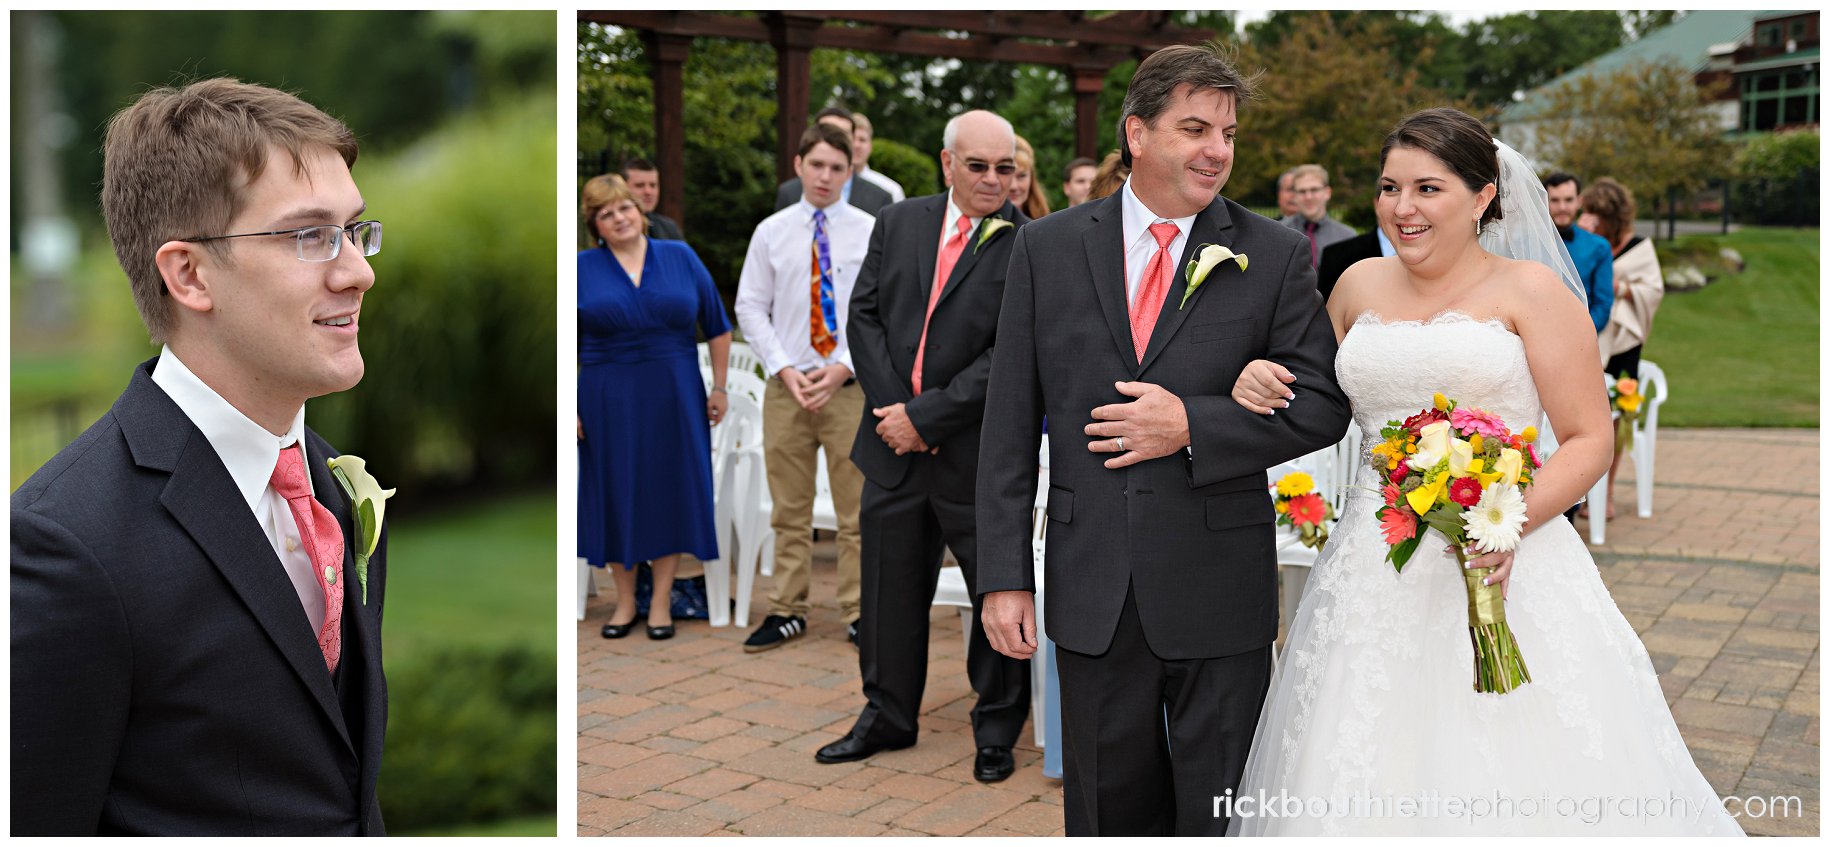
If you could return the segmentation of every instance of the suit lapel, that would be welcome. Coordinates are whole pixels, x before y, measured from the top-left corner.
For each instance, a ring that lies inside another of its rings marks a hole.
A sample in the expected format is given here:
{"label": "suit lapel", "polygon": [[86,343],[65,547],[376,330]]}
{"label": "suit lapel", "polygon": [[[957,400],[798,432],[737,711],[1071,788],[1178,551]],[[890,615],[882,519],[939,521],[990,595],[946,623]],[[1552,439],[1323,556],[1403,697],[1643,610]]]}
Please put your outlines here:
{"label": "suit lapel", "polygon": [[153,362],[143,363],[115,410],[137,465],[171,474],[160,501],[197,544],[252,614],[355,756],[355,752],[332,682],[297,594],[254,515],[248,511],[230,475],[205,437],[149,376]]}
{"label": "suit lapel", "polygon": [[937,266],[939,237],[945,213],[947,196],[944,192],[929,199],[923,211],[916,216],[916,226],[912,227],[912,238],[916,239],[914,253],[916,259],[917,281],[907,296],[913,297],[916,333],[925,320],[928,300]]}
{"label": "suit lapel", "polygon": [[[990,249],[990,241],[981,247],[979,241],[987,222],[994,218],[1010,221],[1015,208],[1007,200],[1005,205],[992,215],[981,219],[979,227],[968,234],[968,240],[960,257],[951,272],[936,303],[936,309],[960,286],[963,280],[977,263],[981,252]],[[1012,236],[999,234],[993,241]]]}
{"label": "suit lapel", "polygon": [[1131,336],[1126,288],[1121,197],[1116,192],[1105,200],[1092,218],[1092,224],[1084,234],[1083,242],[1091,279],[1116,347],[1133,377],[1139,373],[1137,355]]}
{"label": "suit lapel", "polygon": [[1198,246],[1215,243],[1231,249],[1234,231],[1224,198],[1217,198],[1195,218],[1179,266],[1175,270],[1169,294],[1151,334],[1147,351],[1138,369],[1140,375],[1146,371],[1180,328],[1204,292],[1219,280],[1223,266],[1213,268],[1209,277],[1188,301],[1184,309],[1183,302],[1189,280],[1186,270],[1189,262],[1196,257]]}

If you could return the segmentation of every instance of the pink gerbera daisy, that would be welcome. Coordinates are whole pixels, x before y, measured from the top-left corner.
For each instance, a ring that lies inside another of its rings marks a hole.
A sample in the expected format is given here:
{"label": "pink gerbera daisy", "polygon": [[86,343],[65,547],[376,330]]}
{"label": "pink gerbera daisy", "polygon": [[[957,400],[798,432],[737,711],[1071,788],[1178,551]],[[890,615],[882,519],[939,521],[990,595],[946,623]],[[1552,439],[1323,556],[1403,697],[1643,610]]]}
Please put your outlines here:
{"label": "pink gerbera daisy", "polygon": [[1480,433],[1483,437],[1496,438],[1504,438],[1508,433],[1507,427],[1501,419],[1494,415],[1481,409],[1462,406],[1450,411],[1450,424],[1457,430],[1463,433]]}

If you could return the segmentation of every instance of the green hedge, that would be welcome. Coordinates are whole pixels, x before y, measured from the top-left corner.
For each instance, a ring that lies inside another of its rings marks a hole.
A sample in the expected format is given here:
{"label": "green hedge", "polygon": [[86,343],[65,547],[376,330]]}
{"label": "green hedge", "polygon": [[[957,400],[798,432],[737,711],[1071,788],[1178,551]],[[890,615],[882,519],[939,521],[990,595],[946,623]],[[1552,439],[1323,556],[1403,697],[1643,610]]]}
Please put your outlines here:
{"label": "green hedge", "polygon": [[556,809],[557,695],[554,652],[518,646],[464,647],[417,655],[388,669],[390,712],[387,745],[378,792],[388,830],[397,833],[451,828],[455,823],[488,821]]}
{"label": "green hedge", "polygon": [[893,179],[903,186],[906,196],[915,197],[938,193],[941,189],[940,173],[937,154],[922,152],[908,145],[889,139],[874,139],[870,161],[871,168]]}

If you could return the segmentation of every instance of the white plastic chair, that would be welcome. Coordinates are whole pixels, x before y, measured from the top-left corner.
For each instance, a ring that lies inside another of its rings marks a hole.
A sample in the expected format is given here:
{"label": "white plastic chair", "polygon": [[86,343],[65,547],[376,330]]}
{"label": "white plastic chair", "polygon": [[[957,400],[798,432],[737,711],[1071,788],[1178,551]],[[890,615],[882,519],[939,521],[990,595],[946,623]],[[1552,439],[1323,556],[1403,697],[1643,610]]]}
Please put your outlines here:
{"label": "white plastic chair", "polygon": [[577,561],[578,569],[578,586],[577,619],[583,621],[586,615],[587,595],[594,596],[598,594],[592,568],[588,565],[583,557],[579,557]]}
{"label": "white plastic chair", "polygon": [[812,521],[812,529],[838,532],[838,520],[828,465],[828,457],[823,446],[818,451],[816,457],[816,479]]}
{"label": "white plastic chair", "polygon": [[1639,366],[1639,379],[1641,392],[1651,392],[1651,398],[1642,405],[1640,416],[1634,425],[1634,443],[1631,450],[1636,472],[1637,500],[1637,516],[1643,519],[1651,517],[1653,493],[1659,406],[1667,399],[1669,392],[1668,382],[1661,368],[1654,363],[1642,359]]}
{"label": "white plastic chair", "polygon": [[730,623],[731,578],[732,565],[749,542],[739,530],[748,493],[743,489],[738,466],[740,456],[749,451],[760,451],[762,426],[760,410],[750,398],[741,394],[732,394],[729,399],[728,412],[724,421],[713,429],[714,453],[714,523],[720,560],[704,562],[710,626],[726,626]]}

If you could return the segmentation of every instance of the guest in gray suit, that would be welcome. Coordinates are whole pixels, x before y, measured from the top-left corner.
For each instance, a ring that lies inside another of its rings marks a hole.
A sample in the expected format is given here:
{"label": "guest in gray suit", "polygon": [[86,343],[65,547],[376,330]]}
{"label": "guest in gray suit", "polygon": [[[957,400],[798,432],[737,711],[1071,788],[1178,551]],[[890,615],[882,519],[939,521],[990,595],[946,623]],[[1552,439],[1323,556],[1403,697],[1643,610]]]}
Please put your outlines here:
{"label": "guest in gray suit", "polygon": [[[1332,376],[1336,346],[1302,236],[1217,195],[1232,166],[1238,107],[1251,96],[1254,79],[1243,75],[1212,45],[1165,47],[1141,62],[1124,101],[1119,140],[1134,169],[1126,185],[1111,197],[1049,215],[1015,233],[982,430],[977,496],[978,578],[985,628],[992,647],[1014,658],[1029,658],[1037,646],[1030,525],[1042,418],[1049,419],[1051,476],[1047,493],[1046,621],[1057,650],[1065,747],[1065,816],[1068,835],[1220,835],[1228,819],[1213,815],[1213,798],[1239,782],[1269,679],[1277,619],[1274,527],[1265,468],[1339,441],[1349,421],[1347,402]],[[1288,408],[1271,417],[1252,414],[1231,400],[1236,370],[1271,349],[1296,376]],[[1208,245],[1250,258],[1210,265],[1195,287],[1185,269]]]}
{"label": "guest in gray suit", "polygon": [[1305,164],[1291,170],[1292,193],[1298,207],[1298,214],[1283,219],[1285,225],[1304,234],[1311,246],[1311,268],[1319,267],[1322,253],[1328,246],[1355,237],[1356,231],[1328,215],[1327,206],[1331,198],[1327,171],[1318,164]]}
{"label": "guest in gray suit", "polygon": [[351,501],[385,501],[361,468],[350,469],[352,495],[326,464],[339,453],[303,424],[306,399],[353,388],[365,372],[357,338],[363,295],[376,281],[366,258],[380,250],[380,223],[361,219],[366,205],[350,174],[358,146],[348,127],[290,94],[225,78],[148,91],[108,124],[101,202],[111,239],[159,356],[140,365],[112,409],[15,491],[11,506],[11,827],[14,835],[383,835],[376,788],[388,711],[380,638],[386,579],[385,528],[371,547]]}

